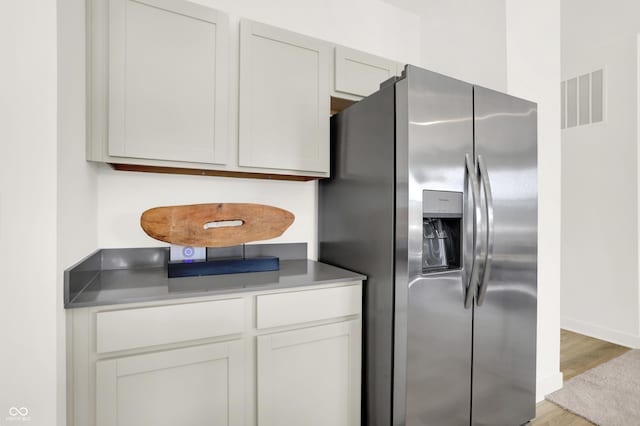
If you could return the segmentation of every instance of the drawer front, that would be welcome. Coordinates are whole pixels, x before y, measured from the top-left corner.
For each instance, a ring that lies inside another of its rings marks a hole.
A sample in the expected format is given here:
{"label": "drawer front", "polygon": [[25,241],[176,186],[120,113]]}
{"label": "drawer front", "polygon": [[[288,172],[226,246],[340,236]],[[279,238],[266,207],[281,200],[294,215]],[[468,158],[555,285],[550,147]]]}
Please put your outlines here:
{"label": "drawer front", "polygon": [[323,320],[351,315],[357,315],[361,313],[362,295],[362,288],[360,284],[340,287],[284,293],[257,296],[257,328],[261,329],[314,321]]}
{"label": "drawer front", "polygon": [[244,326],[244,300],[239,299],[232,299],[125,310],[102,312],[97,313],[96,320],[97,349],[98,353],[110,352],[164,344],[242,333]]}

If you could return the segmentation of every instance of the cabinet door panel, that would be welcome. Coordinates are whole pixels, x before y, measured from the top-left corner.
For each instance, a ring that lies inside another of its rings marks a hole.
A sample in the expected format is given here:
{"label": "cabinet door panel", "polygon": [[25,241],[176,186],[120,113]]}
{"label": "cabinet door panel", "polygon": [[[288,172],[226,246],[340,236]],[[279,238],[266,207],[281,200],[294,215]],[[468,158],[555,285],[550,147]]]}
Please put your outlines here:
{"label": "cabinet door panel", "polygon": [[329,172],[329,124],[330,102],[329,79],[330,47],[325,42],[255,22],[243,20],[241,24],[240,58],[239,166],[321,172]]}
{"label": "cabinet door panel", "polygon": [[338,46],[335,49],[335,91],[358,96],[365,97],[378,90],[381,83],[395,75],[397,71],[397,66],[396,62],[380,57],[344,47]]}
{"label": "cabinet door panel", "polygon": [[101,361],[96,363],[96,426],[131,426],[150,425],[159,426],[190,425],[226,425],[233,426],[243,424],[244,408],[243,376],[244,366],[243,345],[241,341],[235,341]]}
{"label": "cabinet door panel", "polygon": [[181,0],[110,0],[109,16],[109,155],[150,159],[214,163],[226,163],[228,42],[228,23],[226,15],[209,8]]}
{"label": "cabinet door panel", "polygon": [[258,336],[258,414],[259,426],[326,426],[360,426],[360,369],[361,333],[359,320],[351,321],[268,335]]}

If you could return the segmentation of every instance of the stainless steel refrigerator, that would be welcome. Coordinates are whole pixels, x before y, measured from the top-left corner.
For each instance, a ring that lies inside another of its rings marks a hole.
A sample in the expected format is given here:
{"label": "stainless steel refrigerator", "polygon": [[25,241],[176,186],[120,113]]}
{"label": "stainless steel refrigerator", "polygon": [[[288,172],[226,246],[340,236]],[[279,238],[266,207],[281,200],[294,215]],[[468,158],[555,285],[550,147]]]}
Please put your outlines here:
{"label": "stainless steel refrigerator", "polygon": [[332,117],[331,128],[332,152],[331,178],[319,183],[319,260],[367,274],[364,293],[363,404],[363,425],[464,425],[511,426],[524,424],[535,416],[537,269],[537,104],[408,65],[402,77],[383,83],[380,90]]}

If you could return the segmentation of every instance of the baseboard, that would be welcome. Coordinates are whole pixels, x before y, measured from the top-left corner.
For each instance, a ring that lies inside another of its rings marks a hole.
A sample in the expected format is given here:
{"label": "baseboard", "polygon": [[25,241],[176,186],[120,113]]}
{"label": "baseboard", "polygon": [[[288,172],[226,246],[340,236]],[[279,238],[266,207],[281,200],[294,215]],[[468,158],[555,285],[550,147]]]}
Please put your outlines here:
{"label": "baseboard", "polygon": [[563,382],[563,373],[559,371],[555,373],[538,379],[536,385],[536,403],[544,400],[545,396],[553,392],[562,388]]}
{"label": "baseboard", "polygon": [[620,345],[636,349],[640,348],[640,336],[626,333],[574,319],[565,317],[561,317],[561,328],[571,331]]}

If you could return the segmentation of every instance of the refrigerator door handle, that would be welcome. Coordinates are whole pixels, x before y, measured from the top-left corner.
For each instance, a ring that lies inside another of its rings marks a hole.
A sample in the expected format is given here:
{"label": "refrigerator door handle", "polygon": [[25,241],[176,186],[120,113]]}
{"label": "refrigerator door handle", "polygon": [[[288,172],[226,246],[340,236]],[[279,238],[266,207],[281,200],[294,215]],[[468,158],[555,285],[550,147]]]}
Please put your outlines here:
{"label": "refrigerator door handle", "polygon": [[478,232],[481,227],[481,219],[480,190],[475,165],[471,155],[466,154],[465,160],[466,168],[466,178],[471,184],[471,189],[473,205],[474,228],[472,241],[473,246],[471,270],[469,276],[469,280],[465,290],[465,298],[464,305],[466,310],[472,306],[478,279],[478,258],[480,251],[480,238],[478,238]]}
{"label": "refrigerator door handle", "polygon": [[494,235],[494,213],[492,192],[489,178],[485,162],[482,155],[478,155],[478,164],[485,202],[486,226],[486,245],[485,256],[483,264],[484,266],[480,281],[476,302],[478,306],[482,305],[485,298],[492,266]]}

